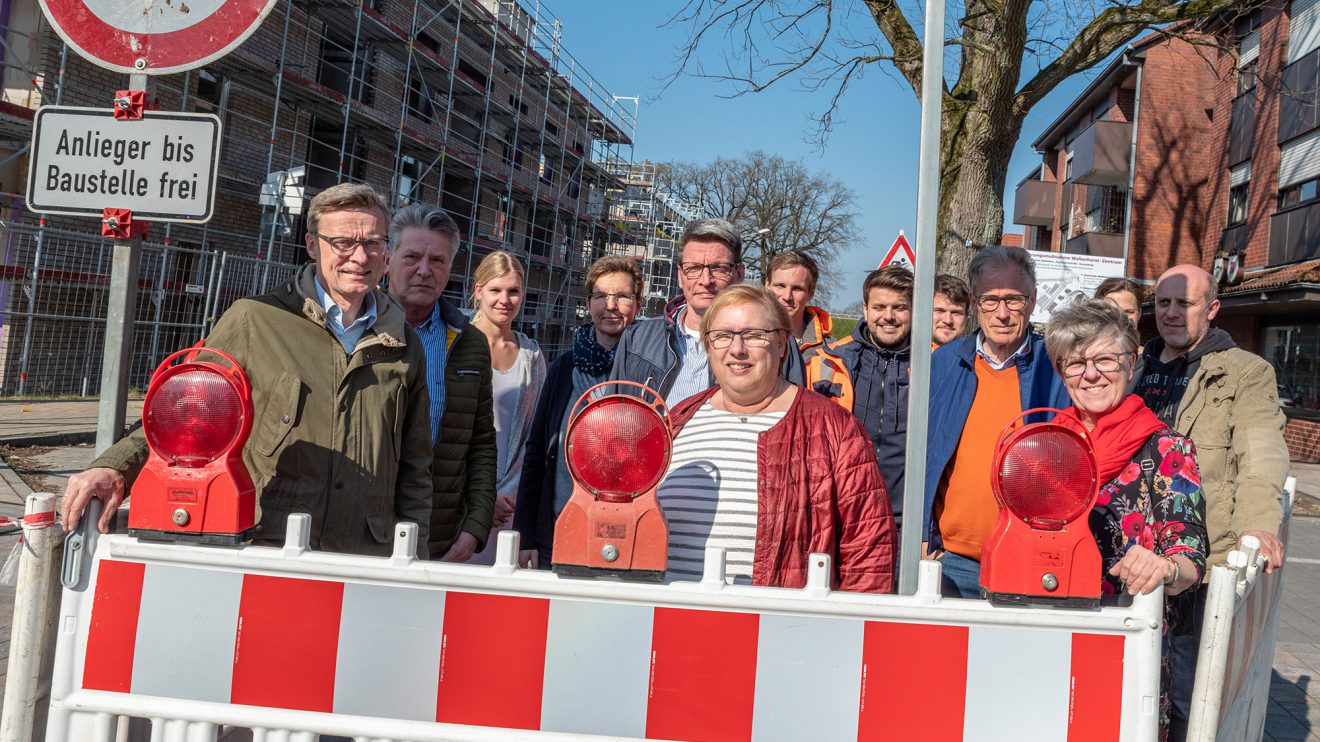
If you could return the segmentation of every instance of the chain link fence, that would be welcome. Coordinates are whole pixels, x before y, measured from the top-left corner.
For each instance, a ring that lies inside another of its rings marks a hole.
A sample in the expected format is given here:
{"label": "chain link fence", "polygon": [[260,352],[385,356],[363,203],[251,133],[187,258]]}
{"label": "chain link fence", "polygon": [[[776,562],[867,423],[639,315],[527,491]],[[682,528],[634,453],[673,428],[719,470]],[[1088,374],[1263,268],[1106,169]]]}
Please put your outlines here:
{"label": "chain link fence", "polygon": [[[97,396],[99,392],[113,241],[90,233],[26,223],[2,223],[0,233],[0,395]],[[196,343],[208,333],[214,321],[237,298],[259,294],[291,278],[298,266],[220,250],[147,242],[142,247],[129,387],[144,389],[155,366],[168,354]]]}

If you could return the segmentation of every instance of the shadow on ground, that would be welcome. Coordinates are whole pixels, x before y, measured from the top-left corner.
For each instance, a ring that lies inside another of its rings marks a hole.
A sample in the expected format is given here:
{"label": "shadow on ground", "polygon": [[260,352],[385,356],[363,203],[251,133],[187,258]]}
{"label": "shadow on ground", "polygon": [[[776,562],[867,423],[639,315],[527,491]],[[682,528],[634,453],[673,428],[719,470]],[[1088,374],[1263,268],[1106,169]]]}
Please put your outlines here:
{"label": "shadow on ground", "polygon": [[1310,674],[1299,674],[1296,679],[1290,680],[1275,669],[1271,677],[1270,699],[1265,728],[1267,734],[1266,739],[1282,742],[1286,741],[1303,740],[1310,738],[1312,727],[1308,711],[1308,700],[1313,679]]}

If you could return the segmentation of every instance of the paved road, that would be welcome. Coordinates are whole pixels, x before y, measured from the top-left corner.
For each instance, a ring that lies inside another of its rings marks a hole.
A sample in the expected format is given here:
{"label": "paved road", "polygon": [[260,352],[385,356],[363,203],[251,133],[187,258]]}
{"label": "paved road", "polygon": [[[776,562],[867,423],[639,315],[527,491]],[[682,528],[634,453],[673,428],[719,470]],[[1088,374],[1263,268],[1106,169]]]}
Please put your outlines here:
{"label": "paved road", "polygon": [[[1269,742],[1320,742],[1320,517],[1296,517],[1291,533],[1284,586],[1284,601],[1279,630],[1265,740]],[[18,472],[30,478],[39,477],[38,486],[47,491],[61,492],[68,476],[84,468],[93,456],[91,444],[42,448],[10,449],[7,455]],[[14,470],[0,461],[0,515],[22,514],[22,497],[28,490]],[[76,417],[67,406],[36,410],[33,404],[20,424],[48,436],[62,433],[56,418]],[[7,656],[14,591],[0,586],[0,657]],[[1297,465],[1300,492],[1320,496],[1320,465]],[[5,436],[10,427],[11,403],[0,403],[0,444],[13,443],[17,436]],[[81,435],[94,431],[94,405],[89,406],[93,417],[91,428],[86,426],[87,403],[59,403],[53,405],[81,404]],[[7,555],[15,542],[15,534],[0,535],[0,559]],[[1317,502],[1308,501],[1308,512],[1320,512]],[[0,664],[0,693],[4,685],[4,667]]]}

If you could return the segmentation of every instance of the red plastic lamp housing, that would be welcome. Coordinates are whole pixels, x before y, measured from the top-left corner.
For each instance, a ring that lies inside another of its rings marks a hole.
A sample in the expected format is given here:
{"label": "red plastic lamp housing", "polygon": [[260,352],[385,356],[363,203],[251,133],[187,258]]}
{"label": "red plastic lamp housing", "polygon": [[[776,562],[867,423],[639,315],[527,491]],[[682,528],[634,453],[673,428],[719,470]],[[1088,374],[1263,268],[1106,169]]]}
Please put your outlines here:
{"label": "red plastic lamp housing", "polygon": [[587,406],[571,424],[566,437],[567,460],[571,476],[599,498],[607,501],[630,500],[655,486],[668,468],[670,449],[668,425],[654,408],[637,398],[623,395],[612,395]]}
{"label": "red plastic lamp housing", "polygon": [[607,382],[587,390],[573,406],[565,439],[565,459],[574,483],[573,493],[555,521],[552,566],[560,574],[578,576],[612,576],[627,579],[662,580],[667,566],[668,527],[654,491],[670,464],[671,432],[663,400],[655,391],[635,382]]}
{"label": "red plastic lamp housing", "polygon": [[153,384],[144,408],[144,432],[151,447],[176,466],[199,467],[215,460],[231,449],[244,431],[245,422],[250,428],[252,414],[244,409],[241,387],[232,379],[210,364],[189,364],[168,369],[159,384]]}
{"label": "red plastic lamp housing", "polygon": [[1057,530],[1087,515],[1095,499],[1096,468],[1094,455],[1088,442],[1077,432],[1062,426],[1033,426],[1015,431],[1001,451],[993,485],[994,491],[1005,508],[1034,528],[1045,530]]}
{"label": "red plastic lamp housing", "polygon": [[[143,430],[149,449],[148,459],[131,492],[128,533],[144,538],[197,541],[203,543],[234,544],[245,540],[255,525],[255,489],[241,455],[253,423],[252,387],[235,359],[219,351],[189,349],[168,356],[155,371],[143,407]],[[224,362],[194,360],[201,351]]]}
{"label": "red plastic lamp housing", "polygon": [[1101,586],[1099,551],[1087,519],[1098,495],[1098,470],[1094,450],[1085,430],[1070,416],[1057,416],[1050,422],[1023,424],[1031,415],[1058,411],[1037,409],[1023,412],[1001,432],[992,465],[991,486],[1001,507],[995,526],[981,547],[980,593],[993,602],[1091,606],[1098,605]]}

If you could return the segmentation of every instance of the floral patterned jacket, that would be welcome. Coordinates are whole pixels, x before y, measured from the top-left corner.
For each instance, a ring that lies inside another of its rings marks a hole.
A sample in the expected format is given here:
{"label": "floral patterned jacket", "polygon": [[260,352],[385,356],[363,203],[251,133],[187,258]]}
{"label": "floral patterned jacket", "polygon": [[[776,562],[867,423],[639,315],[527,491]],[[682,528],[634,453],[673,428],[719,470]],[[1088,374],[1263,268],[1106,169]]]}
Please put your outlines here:
{"label": "floral patterned jacket", "polygon": [[1205,521],[1205,502],[1192,441],[1167,428],[1153,434],[1119,475],[1100,489],[1088,522],[1102,552],[1103,594],[1119,594],[1124,586],[1107,572],[1135,544],[1161,555],[1182,554],[1195,565],[1198,581],[1204,577],[1208,548],[1208,539]]}

